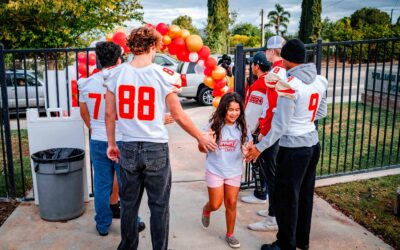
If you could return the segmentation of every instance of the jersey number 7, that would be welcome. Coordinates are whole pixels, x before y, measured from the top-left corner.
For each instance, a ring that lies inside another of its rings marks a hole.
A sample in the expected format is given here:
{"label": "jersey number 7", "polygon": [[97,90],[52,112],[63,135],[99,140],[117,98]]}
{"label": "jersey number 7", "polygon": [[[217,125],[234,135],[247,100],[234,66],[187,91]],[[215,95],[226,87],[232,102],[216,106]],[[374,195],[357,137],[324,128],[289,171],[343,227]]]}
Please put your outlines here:
{"label": "jersey number 7", "polygon": [[155,91],[154,87],[142,86],[138,88],[138,97],[135,96],[135,87],[130,85],[120,85],[118,91],[118,105],[119,117],[125,119],[133,119],[135,115],[134,112],[135,108],[134,107],[137,101],[137,112],[138,110],[137,119],[142,120],[149,121],[154,120],[155,112]]}

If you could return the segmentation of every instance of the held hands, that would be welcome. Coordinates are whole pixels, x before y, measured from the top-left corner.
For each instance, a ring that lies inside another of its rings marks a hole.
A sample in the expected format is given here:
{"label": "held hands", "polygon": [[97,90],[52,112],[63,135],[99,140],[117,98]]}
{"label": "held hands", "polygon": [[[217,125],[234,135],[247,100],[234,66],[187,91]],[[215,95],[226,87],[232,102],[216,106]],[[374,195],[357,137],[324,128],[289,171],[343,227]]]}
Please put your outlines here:
{"label": "held hands", "polygon": [[250,142],[246,142],[243,146],[242,144],[242,151],[243,157],[245,157],[249,151],[249,148],[253,146],[253,141],[248,141]]}
{"label": "held hands", "polygon": [[119,162],[120,151],[119,150],[116,144],[112,145],[109,144],[108,148],[107,149],[107,155],[109,159],[117,163]]}
{"label": "held hands", "polygon": [[166,113],[164,119],[164,123],[165,125],[169,124],[174,123],[174,120],[171,114],[170,113]]}
{"label": "held hands", "polygon": [[206,153],[209,151],[215,151],[217,148],[215,132],[210,129],[206,132],[202,133],[201,137],[198,140],[198,148],[200,151],[201,152]]}
{"label": "held hands", "polygon": [[261,153],[256,147],[255,145],[252,145],[248,147],[248,151],[245,157],[246,157],[246,161],[248,162],[252,162],[254,163],[257,159]]}

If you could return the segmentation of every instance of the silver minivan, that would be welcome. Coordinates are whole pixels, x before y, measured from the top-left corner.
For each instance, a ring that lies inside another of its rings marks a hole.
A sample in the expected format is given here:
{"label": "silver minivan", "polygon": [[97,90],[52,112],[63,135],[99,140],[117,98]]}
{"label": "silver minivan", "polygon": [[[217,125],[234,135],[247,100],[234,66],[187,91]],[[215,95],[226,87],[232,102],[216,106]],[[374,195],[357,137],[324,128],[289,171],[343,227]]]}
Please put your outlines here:
{"label": "silver minivan", "polygon": [[25,76],[24,70],[16,70],[15,72],[11,70],[7,70],[6,74],[7,96],[9,109],[16,109],[18,100],[18,108],[24,110],[28,107],[45,107],[45,97],[44,92],[45,90],[43,80],[38,76],[36,79],[35,73],[31,71],[27,71]]}

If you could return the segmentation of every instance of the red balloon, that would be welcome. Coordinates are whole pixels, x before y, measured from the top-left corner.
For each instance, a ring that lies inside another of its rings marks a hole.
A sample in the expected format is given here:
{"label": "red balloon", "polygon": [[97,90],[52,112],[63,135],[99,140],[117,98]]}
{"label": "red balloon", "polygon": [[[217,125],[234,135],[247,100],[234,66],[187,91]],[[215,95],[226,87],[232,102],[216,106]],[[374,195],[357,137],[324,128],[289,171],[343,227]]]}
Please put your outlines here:
{"label": "red balloon", "polygon": [[171,44],[175,47],[177,51],[180,50],[185,50],[186,48],[185,40],[179,37],[180,38],[176,38],[172,40]]}
{"label": "red balloon", "polygon": [[82,63],[86,63],[87,56],[86,52],[79,52],[77,56],[77,58],[78,62]]}
{"label": "red balloon", "polygon": [[222,96],[223,94],[224,93],[220,90],[222,89],[218,89],[216,88],[212,91],[212,95],[215,97]]}
{"label": "red balloon", "polygon": [[168,33],[169,29],[168,25],[164,23],[160,23],[156,26],[156,30],[162,35],[166,35]]}
{"label": "red balloon", "polygon": [[177,51],[177,58],[181,61],[189,61],[189,56],[190,52],[185,48],[186,49],[181,49]]}
{"label": "red balloon", "polygon": [[209,76],[213,75],[212,74],[213,69],[207,68],[205,68],[204,73],[204,75]]}
{"label": "red balloon", "polygon": [[126,46],[127,37],[125,33],[123,32],[116,32],[113,36],[112,41],[117,44],[121,46],[122,47]]}
{"label": "red balloon", "polygon": [[91,67],[92,66],[96,65],[96,54],[92,53],[90,55],[89,53],[88,63]]}
{"label": "red balloon", "polygon": [[145,24],[146,27],[153,29],[155,28],[154,25],[153,25],[149,23]]}
{"label": "red balloon", "polygon": [[208,46],[204,46],[197,52],[199,56],[199,60],[200,59],[206,60],[209,56],[211,52]]}
{"label": "red balloon", "polygon": [[176,48],[172,45],[174,44],[170,44],[167,46],[169,54],[172,55],[176,55],[177,53]]}
{"label": "red balloon", "polygon": [[221,80],[216,80],[215,83],[215,89],[221,89],[225,87],[227,82],[226,78],[225,78]]}
{"label": "red balloon", "polygon": [[216,59],[215,59],[212,57],[208,57],[205,61],[205,67],[208,68],[212,70],[214,70],[217,65],[217,63]]}
{"label": "red balloon", "polygon": [[160,49],[162,51],[166,50],[167,48],[167,46],[163,44]]}
{"label": "red balloon", "polygon": [[87,77],[87,67],[85,63],[78,63],[78,72],[81,78],[82,77]]}
{"label": "red balloon", "polygon": [[128,54],[131,53],[130,48],[126,45],[122,46],[122,47],[124,51],[124,54]]}

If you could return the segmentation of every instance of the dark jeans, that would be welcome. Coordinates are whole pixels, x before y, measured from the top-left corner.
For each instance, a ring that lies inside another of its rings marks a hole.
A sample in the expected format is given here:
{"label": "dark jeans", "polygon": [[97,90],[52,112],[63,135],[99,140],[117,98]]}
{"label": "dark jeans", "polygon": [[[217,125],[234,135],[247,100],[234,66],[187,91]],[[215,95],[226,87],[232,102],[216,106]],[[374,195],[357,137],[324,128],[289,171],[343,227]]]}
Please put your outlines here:
{"label": "dark jeans", "polygon": [[278,227],[279,229],[277,234],[278,244],[281,249],[285,249],[295,250],[296,246],[301,248],[309,244],[309,240],[313,203],[313,197],[315,182],[316,168],[320,155],[320,145],[319,143],[311,147],[289,148],[280,146],[277,158],[275,197],[275,210]]}
{"label": "dark jeans", "polygon": [[153,250],[166,250],[168,246],[169,222],[169,204],[171,184],[171,170],[169,160],[168,143],[135,142],[123,142],[121,149],[121,168],[120,172],[121,184],[120,194],[121,204],[121,242],[117,249],[129,250],[138,248],[138,228],[134,226],[138,216],[138,212],[144,189],[146,189],[151,216],[150,219],[150,226]]}
{"label": "dark jeans", "polygon": [[[253,193],[255,197],[261,200],[266,200],[269,192],[267,184],[267,181],[264,174],[262,172],[262,167],[263,169],[261,157],[254,163],[249,163],[251,166],[251,168],[255,183],[255,188]],[[253,134],[253,142],[254,144],[258,143],[258,134]]]}
{"label": "dark jeans", "polygon": [[259,159],[261,166],[261,175],[266,181],[267,186],[268,190],[269,200],[269,213],[268,211],[269,216],[275,216],[274,200],[275,186],[276,161],[279,149],[279,139],[275,144],[263,151],[260,156]]}

